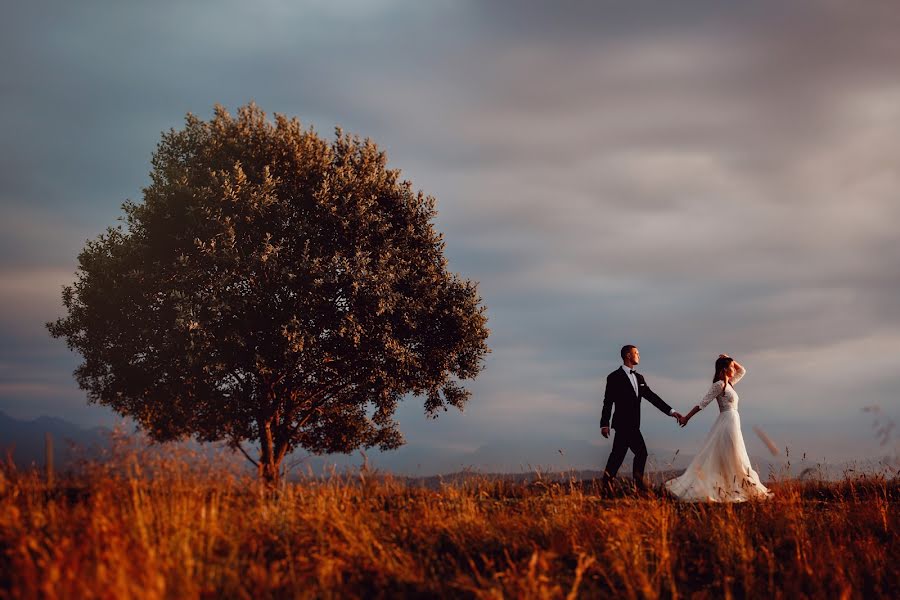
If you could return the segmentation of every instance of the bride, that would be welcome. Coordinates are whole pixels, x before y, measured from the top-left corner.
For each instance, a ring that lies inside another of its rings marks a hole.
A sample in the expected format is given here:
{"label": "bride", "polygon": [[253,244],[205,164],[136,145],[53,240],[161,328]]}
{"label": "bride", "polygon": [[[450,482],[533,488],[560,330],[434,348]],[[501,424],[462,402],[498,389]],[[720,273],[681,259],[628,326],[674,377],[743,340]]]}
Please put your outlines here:
{"label": "bride", "polygon": [[665,483],[666,489],[678,499],[686,501],[738,502],[754,499],[770,498],[773,494],[762,484],[758,475],[751,467],[741,431],[739,414],[737,410],[739,397],[733,386],[744,376],[747,370],[728,355],[723,354],[716,360],[713,384],[697,406],[678,421],[683,428],[691,418],[715,399],[718,404],[720,413],[705,440],[701,449],[682,475]]}

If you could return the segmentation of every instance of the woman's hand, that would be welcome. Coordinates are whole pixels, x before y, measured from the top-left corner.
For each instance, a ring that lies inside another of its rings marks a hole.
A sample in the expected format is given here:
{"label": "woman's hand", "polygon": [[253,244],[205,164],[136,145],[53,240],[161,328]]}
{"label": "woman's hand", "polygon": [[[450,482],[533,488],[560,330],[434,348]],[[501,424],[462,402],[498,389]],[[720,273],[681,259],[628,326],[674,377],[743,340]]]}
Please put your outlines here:
{"label": "woman's hand", "polygon": [[686,415],[679,419],[679,423],[682,427],[686,426],[690,419],[696,414],[700,411],[699,405],[695,405],[690,412]]}

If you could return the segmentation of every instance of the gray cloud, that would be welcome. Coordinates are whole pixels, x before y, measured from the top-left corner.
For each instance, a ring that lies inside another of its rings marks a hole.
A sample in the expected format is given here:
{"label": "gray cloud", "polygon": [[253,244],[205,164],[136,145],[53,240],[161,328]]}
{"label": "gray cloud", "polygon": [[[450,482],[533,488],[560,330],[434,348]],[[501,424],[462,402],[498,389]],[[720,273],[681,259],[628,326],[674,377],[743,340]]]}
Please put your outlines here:
{"label": "gray cloud", "polygon": [[[605,373],[617,366],[617,348],[628,341],[641,346],[648,378],[663,396],[685,407],[703,392],[713,356],[724,350],[744,358],[751,372],[744,385],[747,422],[802,422],[835,433],[841,420],[858,419],[861,404],[880,404],[896,414],[900,332],[897,222],[900,216],[900,80],[899,10],[887,1],[852,7],[840,2],[681,3],[496,2],[419,4],[404,2],[303,3],[162,3],[140,6],[98,2],[24,4],[0,24],[0,50],[9,59],[0,97],[0,192],[3,277],[2,295],[0,409],[25,417],[53,410],[84,422],[109,417],[96,407],[81,409],[70,375],[76,360],[41,330],[41,323],[59,314],[59,291],[84,240],[114,223],[124,198],[139,198],[160,131],[179,126],[188,110],[206,117],[216,101],[235,108],[253,98],[266,110],[292,114],[328,135],[335,124],[375,139],[418,188],[438,197],[437,227],[445,233],[451,268],[477,281],[489,309],[493,351],[468,411],[427,422],[415,401],[404,403],[398,415],[409,440],[473,448],[495,436],[594,439]],[[648,434],[674,444],[669,422],[648,412]]]}

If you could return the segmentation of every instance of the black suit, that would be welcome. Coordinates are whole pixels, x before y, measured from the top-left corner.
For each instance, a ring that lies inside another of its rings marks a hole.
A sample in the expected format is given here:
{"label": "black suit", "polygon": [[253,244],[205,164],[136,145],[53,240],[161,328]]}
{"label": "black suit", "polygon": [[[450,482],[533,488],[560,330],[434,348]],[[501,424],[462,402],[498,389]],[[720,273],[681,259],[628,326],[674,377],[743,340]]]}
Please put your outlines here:
{"label": "black suit", "polygon": [[602,412],[601,427],[609,427],[611,414],[615,405],[615,412],[612,418],[612,427],[615,431],[613,445],[604,474],[604,480],[616,476],[629,448],[635,454],[633,466],[635,484],[642,485],[647,456],[647,449],[640,431],[640,412],[641,398],[645,398],[668,416],[672,408],[650,389],[642,375],[635,372],[638,388],[637,395],[628,375],[622,367],[608,374]]}

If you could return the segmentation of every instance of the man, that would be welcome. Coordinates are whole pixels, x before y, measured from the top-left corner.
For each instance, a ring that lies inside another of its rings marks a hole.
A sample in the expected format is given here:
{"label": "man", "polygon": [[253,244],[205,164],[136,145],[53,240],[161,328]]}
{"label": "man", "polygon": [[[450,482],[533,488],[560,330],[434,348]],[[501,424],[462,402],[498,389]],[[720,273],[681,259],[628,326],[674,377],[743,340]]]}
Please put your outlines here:
{"label": "man", "polygon": [[629,448],[634,453],[633,474],[635,484],[640,490],[645,488],[644,473],[647,457],[647,448],[640,430],[640,398],[645,398],[660,410],[678,420],[682,417],[648,387],[643,376],[634,370],[641,358],[638,349],[635,345],[625,345],[620,351],[624,365],[608,375],[602,411],[601,432],[604,438],[608,438],[610,430],[610,417],[615,405],[615,413],[612,419],[612,427],[615,431],[612,449],[603,476],[603,487],[607,488],[611,479],[615,478]]}

